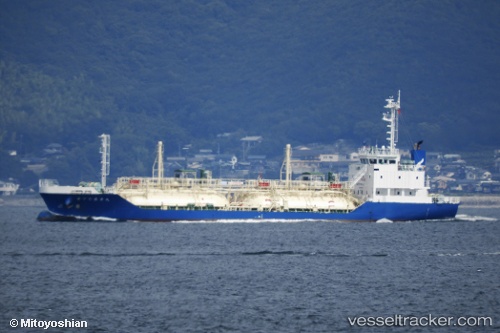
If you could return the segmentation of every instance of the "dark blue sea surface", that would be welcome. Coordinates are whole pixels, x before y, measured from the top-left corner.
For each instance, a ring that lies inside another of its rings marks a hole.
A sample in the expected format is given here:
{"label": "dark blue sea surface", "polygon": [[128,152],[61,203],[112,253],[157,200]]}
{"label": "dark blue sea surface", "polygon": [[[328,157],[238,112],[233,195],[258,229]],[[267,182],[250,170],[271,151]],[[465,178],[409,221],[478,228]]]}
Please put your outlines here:
{"label": "dark blue sea surface", "polygon": [[[457,220],[396,223],[279,222],[237,223],[36,222],[36,216],[44,207],[2,206],[0,212],[0,332],[315,332],[430,332],[491,332],[500,330],[500,208],[460,209]],[[419,327],[407,325],[402,327],[350,326],[348,317],[393,317],[397,315],[413,317],[491,317],[492,325],[460,328],[452,325]],[[67,328],[10,328],[9,320],[28,318],[43,320],[84,320],[89,324],[87,329]]]}

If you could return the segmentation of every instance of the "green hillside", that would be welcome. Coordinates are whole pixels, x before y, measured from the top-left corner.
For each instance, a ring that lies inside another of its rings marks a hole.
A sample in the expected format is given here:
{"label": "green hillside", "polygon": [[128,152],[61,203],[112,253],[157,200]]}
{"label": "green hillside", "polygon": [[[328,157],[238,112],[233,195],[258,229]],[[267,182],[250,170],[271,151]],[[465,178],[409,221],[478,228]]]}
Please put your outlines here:
{"label": "green hillside", "polygon": [[[149,173],[155,141],[164,140],[167,154],[175,154],[186,144],[230,153],[240,151],[239,138],[245,135],[262,135],[265,141],[255,151],[269,156],[281,154],[284,144],[329,143],[341,138],[359,144],[364,141],[385,144],[384,125],[380,120],[385,98],[402,90],[402,110],[400,146],[406,147],[423,138],[427,149],[453,151],[490,150],[500,147],[500,95],[497,91],[500,77],[500,2],[486,0],[400,1],[396,0],[378,1],[354,0],[344,1],[232,1],[228,0],[140,1],[135,0],[73,1],[0,0],[0,150],[16,149],[25,154],[35,154],[51,142],[63,144],[71,154],[97,165],[97,135],[111,133],[114,171],[135,174]],[[224,141],[216,138],[219,133],[237,133]],[[76,178],[96,171],[90,167],[79,171]]]}

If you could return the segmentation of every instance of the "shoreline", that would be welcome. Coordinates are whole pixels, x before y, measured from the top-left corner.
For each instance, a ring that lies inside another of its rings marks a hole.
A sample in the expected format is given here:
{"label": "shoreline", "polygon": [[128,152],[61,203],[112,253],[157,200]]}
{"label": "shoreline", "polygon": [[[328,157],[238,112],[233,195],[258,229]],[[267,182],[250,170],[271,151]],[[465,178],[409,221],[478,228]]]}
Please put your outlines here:
{"label": "shoreline", "polygon": [[489,208],[500,207],[500,195],[478,195],[476,196],[459,196],[461,203],[460,207],[464,207],[465,208],[469,207],[476,208]]}

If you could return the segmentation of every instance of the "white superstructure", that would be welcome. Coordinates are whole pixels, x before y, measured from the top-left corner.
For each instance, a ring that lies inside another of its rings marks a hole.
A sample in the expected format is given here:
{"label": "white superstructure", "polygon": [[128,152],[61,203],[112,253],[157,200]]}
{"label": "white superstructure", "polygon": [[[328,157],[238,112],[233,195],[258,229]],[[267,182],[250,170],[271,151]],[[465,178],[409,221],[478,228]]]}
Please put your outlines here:
{"label": "white superstructure", "polygon": [[400,92],[398,92],[398,98],[396,102],[393,97],[386,99],[388,111],[383,114],[383,120],[387,122],[387,135],[388,146],[361,147],[358,152],[360,164],[351,166],[351,176],[354,195],[363,201],[409,203],[427,203],[438,202],[444,198],[429,195],[429,185],[426,180],[425,165],[425,151],[421,150],[417,143],[411,153],[413,159],[403,160],[399,151],[396,147],[398,139],[398,118],[400,111]]}

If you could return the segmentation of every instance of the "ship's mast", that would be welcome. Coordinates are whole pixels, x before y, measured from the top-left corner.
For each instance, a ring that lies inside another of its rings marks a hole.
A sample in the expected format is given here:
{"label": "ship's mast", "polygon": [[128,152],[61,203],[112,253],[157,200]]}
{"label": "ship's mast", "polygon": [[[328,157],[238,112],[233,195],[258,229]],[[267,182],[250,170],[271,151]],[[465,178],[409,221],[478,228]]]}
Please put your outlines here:
{"label": "ship's mast", "polygon": [[101,139],[101,146],[100,150],[101,156],[101,184],[104,189],[106,186],[106,177],[109,175],[110,171],[110,135],[106,134],[102,134],[100,137]]}
{"label": "ship's mast", "polygon": [[285,177],[285,182],[286,188],[290,188],[291,184],[292,173],[291,160],[291,145],[287,144],[285,148],[285,154],[283,162],[280,171],[280,180],[284,180],[282,179],[283,173],[283,169],[284,167]]}
{"label": "ship's mast", "polygon": [[[163,179],[164,175],[163,153],[163,145],[162,141],[159,141],[157,145],[157,156],[155,161],[153,165],[153,168],[152,173],[154,178],[156,174],[156,176],[159,180]],[[155,172],[156,169],[156,173]]]}
{"label": "ship's mast", "polygon": [[291,183],[292,170],[291,165],[291,145],[287,143],[286,147],[285,160],[285,164],[286,186],[289,190]]}
{"label": "ship's mast", "polygon": [[396,102],[395,102],[393,97],[386,99],[387,103],[385,108],[389,109],[383,116],[383,120],[388,122],[387,126],[389,129],[387,133],[388,135],[387,139],[389,142],[389,148],[391,152],[395,152],[396,148],[396,144],[398,141],[398,117],[400,110],[400,91],[398,91],[398,98]]}

